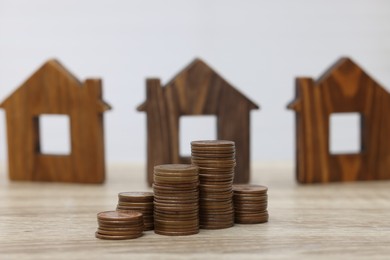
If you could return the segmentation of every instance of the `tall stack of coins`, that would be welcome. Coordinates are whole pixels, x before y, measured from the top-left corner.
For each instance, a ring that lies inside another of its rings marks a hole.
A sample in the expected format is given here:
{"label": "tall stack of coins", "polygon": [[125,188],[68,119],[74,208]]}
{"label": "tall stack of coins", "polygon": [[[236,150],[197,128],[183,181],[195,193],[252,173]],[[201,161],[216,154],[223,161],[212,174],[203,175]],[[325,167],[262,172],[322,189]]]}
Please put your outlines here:
{"label": "tall stack of coins", "polygon": [[97,214],[98,226],[95,236],[100,239],[118,240],[123,239],[133,239],[142,236],[144,226],[143,225],[143,218],[142,213],[134,211],[121,212],[115,211],[105,211]]}
{"label": "tall stack of coins", "polygon": [[144,226],[144,231],[153,230],[154,226],[153,209],[153,192],[122,192],[118,194],[118,200],[117,211],[126,211],[128,210],[141,212],[143,214]]}
{"label": "tall stack of coins", "polygon": [[235,144],[231,141],[216,140],[214,141],[195,141],[191,142],[191,159],[193,164],[198,166],[200,183],[199,187],[200,197],[199,203],[200,211],[200,227],[206,229],[220,229],[230,227],[234,225],[234,213],[232,199],[232,187],[234,176],[234,168],[236,164],[235,159]]}
{"label": "tall stack of coins", "polygon": [[267,192],[268,188],[264,186],[258,185],[252,185],[238,184],[233,186],[233,190],[234,194],[233,196],[235,212],[235,222],[242,224],[251,224],[262,223],[267,222],[269,217],[267,209],[267,198],[268,200]]}
{"label": "tall stack of coins", "polygon": [[199,193],[198,191],[199,179],[197,167],[193,165],[179,164],[167,164],[167,165],[154,166],[154,182],[153,186],[154,196],[154,223],[155,233],[163,235],[168,235],[174,236],[198,234],[199,230],[199,212],[198,205]]}

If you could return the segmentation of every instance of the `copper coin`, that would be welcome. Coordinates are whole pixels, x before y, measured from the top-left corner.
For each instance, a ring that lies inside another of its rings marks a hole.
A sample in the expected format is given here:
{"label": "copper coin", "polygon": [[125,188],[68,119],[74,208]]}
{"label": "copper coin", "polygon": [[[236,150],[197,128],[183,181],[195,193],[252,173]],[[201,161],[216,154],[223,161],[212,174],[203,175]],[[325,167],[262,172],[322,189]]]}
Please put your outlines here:
{"label": "copper coin", "polygon": [[229,174],[234,173],[234,167],[211,167],[199,166],[199,174],[212,174],[210,173],[217,174]]}
{"label": "copper coin", "polygon": [[200,183],[202,184],[219,185],[232,185],[234,177],[232,177],[234,176],[221,179],[223,178],[203,178],[205,177],[200,178]]}
{"label": "copper coin", "polygon": [[106,220],[111,221],[109,220],[122,221],[134,221],[142,217],[142,213],[140,213],[136,211],[129,211],[125,213],[124,212],[112,211],[104,211],[106,212],[101,212],[97,214],[97,218],[101,220]]}
{"label": "copper coin", "polygon": [[193,160],[192,159],[192,163],[199,166],[199,167],[206,168],[214,168],[230,170],[236,166],[236,163],[232,163],[218,162],[201,162]]}
{"label": "copper coin", "polygon": [[263,194],[267,192],[268,188],[265,186],[260,185],[242,184],[237,184],[233,186],[233,188],[235,193],[258,193]]}
{"label": "copper coin", "polygon": [[266,210],[266,208],[259,209],[255,210],[243,209],[239,209],[235,208],[234,211],[235,209],[235,214],[238,215],[253,215],[260,214],[260,212],[262,212]]}
{"label": "copper coin", "polygon": [[173,184],[175,185],[179,183],[180,184],[184,184],[182,183],[189,184],[197,183],[199,182],[199,178],[198,175],[193,177],[188,178],[176,177],[163,177],[155,175],[154,176],[154,183],[159,184]]}
{"label": "copper coin", "polygon": [[155,230],[175,231],[193,230],[198,229],[199,229],[199,223],[194,224],[190,225],[177,225],[167,224],[163,224],[156,222],[155,222],[154,226]]}
{"label": "copper coin", "polygon": [[129,211],[130,210],[135,210],[143,214],[144,217],[148,215],[154,214],[153,213],[154,209],[153,208],[151,209],[137,209],[126,207],[121,206],[117,206],[116,210],[118,211],[125,212]]}
{"label": "copper coin", "polygon": [[219,182],[217,183],[224,182],[232,182],[234,178],[234,174],[229,174],[223,173],[225,174],[218,174],[213,176],[209,175],[210,176],[200,175],[199,177],[200,183],[203,184],[206,182]]}
{"label": "copper coin", "polygon": [[204,224],[200,225],[200,228],[203,229],[222,229],[229,228],[234,226],[234,221],[233,223],[219,224]]}
{"label": "copper coin", "polygon": [[199,186],[200,194],[210,192],[226,192],[232,191],[232,189],[231,185],[214,185],[204,184],[200,184]]}
{"label": "copper coin", "polygon": [[121,230],[117,229],[118,230],[102,227],[98,227],[97,231],[101,234],[106,235],[125,235],[136,234],[141,232],[144,230],[144,226],[140,227],[132,229]]}
{"label": "copper coin", "polygon": [[167,215],[156,213],[155,218],[155,219],[162,220],[192,220],[199,219],[199,218],[198,214],[191,216],[188,217],[184,215]]}
{"label": "copper coin", "polygon": [[201,199],[205,199],[217,201],[224,200],[232,200],[232,196],[233,195],[229,194],[229,191],[225,192],[207,192],[203,191],[201,192],[199,198]]}
{"label": "copper coin", "polygon": [[213,216],[215,217],[208,217],[200,218],[199,220],[201,225],[207,224],[210,223],[217,224],[217,223],[225,225],[225,224],[234,223],[234,216],[224,217],[225,218],[220,218],[217,216]]}
{"label": "copper coin", "polygon": [[128,231],[113,231],[109,230],[101,229],[98,228],[97,232],[102,235],[106,235],[121,236],[136,235],[142,233],[143,229],[143,227],[141,228],[136,230]]}
{"label": "copper coin", "polygon": [[259,211],[243,211],[235,210],[235,214],[237,215],[254,216],[261,216],[268,215],[268,211],[267,210]]}
{"label": "copper coin", "polygon": [[196,159],[235,159],[235,153],[233,152],[224,153],[212,152],[201,152],[195,151],[193,150],[191,154],[191,158]]}
{"label": "copper coin", "polygon": [[269,221],[269,216],[262,216],[264,217],[250,218],[246,217],[240,218],[235,218],[235,223],[244,224],[257,224],[264,223]]}
{"label": "copper coin", "polygon": [[255,203],[251,203],[243,202],[245,203],[240,203],[234,200],[234,205],[238,207],[242,207],[255,208],[263,207],[268,205],[268,202],[266,201],[260,201]]}
{"label": "copper coin", "polygon": [[152,208],[136,208],[123,206],[117,205],[117,206],[116,210],[118,211],[125,212],[130,211],[134,211],[134,210],[143,214],[143,216],[152,214],[154,209]]}
{"label": "copper coin", "polygon": [[195,150],[198,151],[215,151],[213,150],[222,151],[235,151],[235,145],[229,144],[225,145],[213,144],[211,142],[208,144],[201,144],[191,143],[191,151]]}
{"label": "copper coin", "polygon": [[225,209],[221,210],[215,209],[201,209],[200,216],[201,217],[207,217],[218,216],[225,215],[226,217],[230,216],[230,215],[235,213],[234,209],[232,208],[230,209]]}
{"label": "copper coin", "polygon": [[177,191],[189,191],[196,190],[198,186],[198,183],[185,184],[163,185],[157,183],[153,183],[153,185],[152,186],[154,191],[157,190],[173,190],[173,189]]}
{"label": "copper coin", "polygon": [[218,196],[218,194],[212,194],[206,195],[208,194],[201,196],[200,195],[200,200],[214,202],[229,201],[227,200],[232,201],[231,198],[231,196],[226,196],[228,195],[223,194],[220,196]]}
{"label": "copper coin", "polygon": [[228,216],[218,215],[211,216],[207,217],[200,217],[199,220],[202,225],[208,223],[215,223],[226,224],[234,222],[234,215],[230,214]]}
{"label": "copper coin", "polygon": [[256,208],[250,207],[240,207],[236,206],[234,207],[235,211],[240,212],[252,212],[256,213],[257,212],[261,212],[265,210],[267,210],[267,206],[257,207]]}
{"label": "copper coin", "polygon": [[195,213],[199,212],[199,211],[198,207],[189,208],[185,208],[173,209],[169,208],[169,210],[167,210],[162,208],[156,207],[158,208],[155,208],[154,212],[158,212],[164,214],[186,214]]}
{"label": "copper coin", "polygon": [[187,232],[192,231],[199,230],[199,225],[190,227],[191,226],[187,227],[180,228],[176,227],[167,227],[155,225],[154,230],[165,232]]}
{"label": "copper coin", "polygon": [[197,206],[186,206],[186,204],[179,204],[177,205],[169,205],[163,206],[163,205],[156,207],[156,210],[162,212],[162,211],[167,212],[184,212],[193,211],[198,208],[198,204],[195,205]]}
{"label": "copper coin", "polygon": [[130,206],[137,207],[145,208],[148,207],[153,207],[153,201],[149,202],[142,202],[144,203],[138,202],[127,202],[119,201],[118,204],[122,206],[127,206],[132,207]]}
{"label": "copper coin", "polygon": [[137,224],[124,226],[106,225],[103,224],[99,225],[99,228],[106,230],[117,231],[125,231],[136,230],[142,228],[144,224],[142,223]]}
{"label": "copper coin", "polygon": [[128,202],[144,202],[152,201],[153,199],[153,193],[151,192],[120,192],[118,195],[118,197],[119,201]]}
{"label": "copper coin", "polygon": [[197,159],[196,157],[192,157],[191,160],[193,162],[199,163],[200,165],[205,164],[217,164],[230,165],[234,165],[236,164],[236,160],[234,159],[221,159],[223,158],[217,159]]}
{"label": "copper coin", "polygon": [[147,212],[153,211],[153,207],[155,206],[144,207],[140,207],[130,206],[123,205],[119,203],[118,202],[117,207],[120,207],[125,209],[127,210],[122,210],[122,212],[135,211],[142,213]]}
{"label": "copper coin", "polygon": [[200,202],[199,200],[199,205],[232,205],[232,206],[234,205],[232,201],[227,198],[221,199],[215,199],[215,200],[207,198],[208,199],[204,198],[206,199],[201,198]]}
{"label": "copper coin", "polygon": [[233,183],[233,180],[225,181],[208,181],[204,180],[200,183],[203,185],[210,185],[223,186],[227,186],[231,187]]}
{"label": "copper coin", "polygon": [[253,196],[241,196],[236,194],[238,193],[233,193],[234,196],[232,197],[236,200],[241,201],[249,201],[247,202],[254,201],[266,201],[268,200],[268,196],[266,195],[260,195],[260,194]]}
{"label": "copper coin", "polygon": [[155,199],[155,202],[160,203],[162,203],[168,205],[185,204],[183,205],[189,204],[198,203],[198,198],[194,198],[196,199],[177,200],[174,200],[170,199],[172,200],[159,199]]}
{"label": "copper coin", "polygon": [[184,236],[197,234],[199,233],[199,229],[194,229],[196,230],[185,231],[179,232],[181,231],[168,231],[154,230],[155,233],[160,235],[171,236]]}
{"label": "copper coin", "polygon": [[187,172],[192,173],[197,171],[197,167],[193,165],[189,164],[166,164],[164,165],[159,165],[154,167],[154,171],[157,172],[178,172],[182,173]]}
{"label": "copper coin", "polygon": [[170,198],[187,199],[195,198],[199,197],[199,191],[195,191],[197,192],[185,193],[187,192],[179,193],[159,193],[155,195],[155,198],[161,199],[162,198]]}
{"label": "copper coin", "polygon": [[198,188],[195,188],[195,189],[183,191],[171,190],[173,189],[167,190],[161,190],[155,189],[155,196],[168,196],[183,197],[187,197],[194,196],[198,194]]}
{"label": "copper coin", "polygon": [[[195,200],[195,201],[191,203],[169,203],[169,201],[159,202],[156,201],[154,202],[155,208],[167,207],[171,206],[174,207],[178,204],[178,206],[185,208],[192,207],[197,207],[198,205],[198,200]],[[182,202],[186,202],[184,199]]]}
{"label": "copper coin", "polygon": [[142,219],[138,222],[111,222],[103,221],[99,220],[98,223],[99,226],[110,227],[128,227],[128,228],[136,226],[143,225],[143,219]]}
{"label": "copper coin", "polygon": [[267,199],[257,200],[250,200],[238,199],[234,197],[233,196],[233,201],[237,204],[253,205],[260,204],[268,203],[268,200]]}
{"label": "copper coin", "polygon": [[159,216],[164,216],[168,218],[169,216],[176,217],[186,217],[197,216],[199,213],[199,208],[195,208],[190,210],[185,210],[179,209],[181,210],[176,210],[168,211],[163,209],[159,210],[156,210],[154,213],[154,217]]}
{"label": "copper coin", "polygon": [[228,148],[212,147],[207,147],[201,148],[195,147],[191,147],[191,156],[198,157],[209,156],[215,158],[219,158],[214,156],[219,156],[230,157],[235,158],[236,154],[235,153],[235,148],[233,147]]}
{"label": "copper coin", "polygon": [[198,223],[198,219],[190,220],[166,220],[158,219],[154,221],[156,222],[155,223],[167,224],[174,225],[189,225],[196,224]]}
{"label": "copper coin", "polygon": [[196,140],[191,142],[191,146],[202,146],[200,147],[208,146],[206,147],[213,146],[233,146],[236,144],[232,141],[226,140]]}
{"label": "copper coin", "polygon": [[[182,172],[178,171],[153,171],[154,175],[164,177],[184,177],[182,178],[189,177],[187,178],[193,177],[198,175],[198,169],[195,170],[197,171],[189,171],[191,172],[186,171]],[[197,167],[196,165],[195,167]]]}
{"label": "copper coin", "polygon": [[96,231],[95,236],[96,238],[110,240],[119,240],[130,239],[134,239],[139,237],[142,236],[142,233],[134,235],[118,236],[106,235],[100,234],[97,232]]}

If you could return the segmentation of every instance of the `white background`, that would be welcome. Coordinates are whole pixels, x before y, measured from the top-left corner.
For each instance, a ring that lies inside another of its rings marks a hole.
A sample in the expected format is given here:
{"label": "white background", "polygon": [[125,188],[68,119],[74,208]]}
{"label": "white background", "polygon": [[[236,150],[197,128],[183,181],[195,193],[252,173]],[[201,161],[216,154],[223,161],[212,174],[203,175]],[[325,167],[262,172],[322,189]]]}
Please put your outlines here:
{"label": "white background", "polygon": [[[67,0],[58,1],[48,0],[0,0],[0,100],[4,99],[47,59],[56,57],[81,80],[90,77],[101,77],[104,81],[104,99],[113,106],[113,110],[105,114],[106,154],[109,163],[126,162],[144,162],[146,158],[146,114],[136,112],[136,107],[145,99],[145,77],[158,76],[165,83],[196,57],[200,57],[241,91],[261,106],[261,111],[252,111],[252,161],[292,161],[294,157],[294,117],[291,111],[286,110],[286,105],[294,97],[294,77],[299,76],[317,77],[341,56],[350,56],[378,81],[385,86],[390,87],[390,1],[325,0],[321,1],[308,1],[276,0],[268,1],[220,0],[172,1],[154,0],[127,1]],[[186,139],[195,139],[209,136],[213,128],[201,127],[205,131],[200,132],[199,123],[187,126]],[[2,111],[0,117],[0,160],[6,160],[5,117]],[[58,132],[46,135],[55,145]],[[347,136],[350,129],[345,126],[344,131]]]}

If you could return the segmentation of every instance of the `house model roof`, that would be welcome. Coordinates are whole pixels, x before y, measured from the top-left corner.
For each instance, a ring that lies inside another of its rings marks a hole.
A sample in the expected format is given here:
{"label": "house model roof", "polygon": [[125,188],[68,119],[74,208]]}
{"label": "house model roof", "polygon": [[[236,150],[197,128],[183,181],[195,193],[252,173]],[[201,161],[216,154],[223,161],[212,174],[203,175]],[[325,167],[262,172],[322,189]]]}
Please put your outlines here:
{"label": "house model roof", "polygon": [[[382,91],[389,92],[379,84],[358,65],[354,61],[347,57],[342,57],[316,80],[306,77],[301,77],[296,79],[306,79],[312,82],[312,86],[315,88],[327,88],[335,85],[331,83],[336,82],[339,89],[348,96],[353,96],[354,93],[363,87],[371,87],[380,88]],[[299,111],[301,108],[301,99],[305,97],[300,95],[299,89],[296,90],[297,95],[294,100],[290,102],[287,106],[288,109]],[[358,81],[364,78],[365,82],[363,85]]]}
{"label": "house model roof", "polygon": [[[193,61],[181,71],[170,81],[165,85],[164,90],[165,91],[170,88],[174,88],[178,91],[184,93],[188,93],[185,96],[187,100],[179,100],[182,102],[186,102],[190,104],[196,98],[196,94],[202,91],[206,91],[217,98],[222,94],[222,88],[230,88],[234,93],[237,98],[245,100],[249,105],[251,109],[259,109],[259,106],[252,101],[244,95],[231,85],[214,70],[199,58],[197,58]],[[147,101],[146,101],[136,108],[139,111],[146,111]],[[210,88],[214,88],[211,91]],[[203,101],[207,103],[207,100]]]}
{"label": "house model roof", "polygon": [[[16,98],[24,93],[26,88],[36,88],[36,94],[41,95],[45,88],[54,88],[58,87],[65,82],[70,88],[74,88],[82,91],[86,86],[81,82],[71,73],[58,61],[53,58],[45,63],[16,90],[1,103],[0,104],[0,108],[7,108],[7,103],[12,99]],[[100,99],[97,99],[97,109],[100,113],[111,109],[111,106],[107,103]],[[53,81],[53,75],[56,75],[55,82],[58,82],[58,84],[52,84],[48,85],[44,83],[48,80]],[[37,78],[41,84],[37,84]],[[62,95],[66,95],[66,93],[62,93]],[[33,78],[34,82],[31,82]]]}

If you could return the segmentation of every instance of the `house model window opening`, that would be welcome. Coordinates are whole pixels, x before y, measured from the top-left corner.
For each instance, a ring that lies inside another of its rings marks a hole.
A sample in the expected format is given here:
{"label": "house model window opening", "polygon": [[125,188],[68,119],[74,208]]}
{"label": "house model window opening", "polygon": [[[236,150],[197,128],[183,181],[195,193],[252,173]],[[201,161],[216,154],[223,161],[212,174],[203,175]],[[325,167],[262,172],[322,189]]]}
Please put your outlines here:
{"label": "house model window opening", "polygon": [[37,129],[39,132],[39,144],[38,150],[41,154],[45,154],[50,155],[50,154],[66,156],[71,154],[71,147],[70,120],[69,116],[65,115],[55,114],[43,114],[33,119],[38,121],[36,123],[38,124]]}

